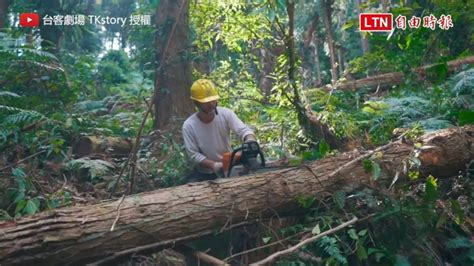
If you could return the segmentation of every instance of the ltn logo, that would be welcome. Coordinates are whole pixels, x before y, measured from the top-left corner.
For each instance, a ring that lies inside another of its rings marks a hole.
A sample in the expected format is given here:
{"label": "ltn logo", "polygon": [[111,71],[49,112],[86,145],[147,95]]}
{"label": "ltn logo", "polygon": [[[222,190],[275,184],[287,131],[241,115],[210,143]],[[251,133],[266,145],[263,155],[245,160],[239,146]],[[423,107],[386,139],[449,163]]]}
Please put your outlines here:
{"label": "ltn logo", "polygon": [[359,16],[359,30],[362,31],[372,31],[377,32],[392,31],[393,25],[392,21],[392,17],[393,17],[391,13],[361,13]]}

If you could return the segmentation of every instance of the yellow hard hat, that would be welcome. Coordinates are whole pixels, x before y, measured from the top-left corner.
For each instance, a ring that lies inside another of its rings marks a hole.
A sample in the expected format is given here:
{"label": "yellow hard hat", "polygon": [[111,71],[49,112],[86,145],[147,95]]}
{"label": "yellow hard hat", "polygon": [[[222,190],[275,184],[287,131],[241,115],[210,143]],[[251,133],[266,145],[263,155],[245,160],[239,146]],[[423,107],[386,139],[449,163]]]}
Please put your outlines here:
{"label": "yellow hard hat", "polygon": [[191,96],[190,98],[199,102],[204,103],[214,101],[220,98],[218,94],[217,89],[213,83],[210,80],[206,79],[200,79],[196,81],[195,81],[191,87]]}

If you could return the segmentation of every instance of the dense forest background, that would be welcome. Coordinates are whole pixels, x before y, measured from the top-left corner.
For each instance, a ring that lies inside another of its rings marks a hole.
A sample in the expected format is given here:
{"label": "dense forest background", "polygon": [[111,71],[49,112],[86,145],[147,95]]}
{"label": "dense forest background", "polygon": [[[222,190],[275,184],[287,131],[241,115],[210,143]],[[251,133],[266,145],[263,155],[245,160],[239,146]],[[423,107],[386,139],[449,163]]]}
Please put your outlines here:
{"label": "dense forest background", "polygon": [[[408,0],[397,1],[331,0],[230,0],[226,1],[184,0],[72,0],[30,1],[0,0],[0,219],[8,221],[61,207],[94,203],[110,198],[184,184],[190,169],[183,146],[181,128],[184,119],[195,111],[189,96],[189,88],[194,80],[207,77],[215,82],[221,96],[220,105],[233,109],[242,120],[253,128],[266,155],[272,160],[284,160],[293,166],[354,150],[369,150],[401,138],[415,142],[418,136],[441,129],[465,126],[474,123],[474,10],[472,1]],[[406,171],[408,179],[386,190],[374,185],[338,191],[324,197],[297,198],[307,212],[276,228],[260,226],[257,239],[263,245],[306,230],[315,234],[331,228],[345,220],[349,212],[367,218],[353,226],[306,246],[302,252],[280,259],[277,265],[379,265],[472,265],[474,258],[472,207],[473,165],[469,164],[455,176],[423,176],[418,170],[419,160],[411,156]],[[394,20],[400,15],[407,18],[406,29],[395,28],[390,32],[359,32],[359,13],[392,13]],[[19,14],[32,12],[54,17],[54,26],[19,27]],[[89,23],[87,15],[120,17],[143,16],[135,25],[98,25]],[[361,162],[376,181],[388,175],[375,155]],[[443,29],[440,22],[429,28],[423,20],[431,15],[438,19],[449,14],[454,26]],[[86,15],[85,25],[63,25],[58,15]],[[127,258],[128,263],[160,263],[155,256]],[[411,28],[407,23],[414,15],[421,19],[419,28]],[[242,255],[228,261],[244,263]],[[282,246],[294,243],[295,239],[288,239]]]}

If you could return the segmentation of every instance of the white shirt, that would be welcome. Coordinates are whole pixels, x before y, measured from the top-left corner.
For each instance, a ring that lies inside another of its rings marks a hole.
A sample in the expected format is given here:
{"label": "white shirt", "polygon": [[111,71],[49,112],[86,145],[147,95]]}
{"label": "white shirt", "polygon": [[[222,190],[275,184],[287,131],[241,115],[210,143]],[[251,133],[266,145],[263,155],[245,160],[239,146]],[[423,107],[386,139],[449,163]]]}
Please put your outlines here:
{"label": "white shirt", "polygon": [[212,173],[212,170],[200,166],[199,163],[206,159],[221,162],[224,153],[232,151],[230,140],[230,133],[231,131],[238,135],[242,141],[244,137],[250,134],[254,134],[252,130],[240,120],[232,110],[222,107],[217,107],[218,115],[215,115],[212,121],[208,123],[203,123],[198,117],[196,113],[187,118],[183,125],[183,135],[185,147],[192,164],[197,165],[197,171],[204,173]]}

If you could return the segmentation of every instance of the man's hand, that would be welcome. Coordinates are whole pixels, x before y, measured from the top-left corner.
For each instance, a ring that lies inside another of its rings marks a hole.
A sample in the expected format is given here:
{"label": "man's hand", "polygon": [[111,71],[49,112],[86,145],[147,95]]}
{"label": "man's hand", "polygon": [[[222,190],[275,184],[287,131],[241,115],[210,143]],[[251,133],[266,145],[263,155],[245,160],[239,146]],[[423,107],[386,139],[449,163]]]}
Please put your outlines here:
{"label": "man's hand", "polygon": [[214,162],[213,166],[213,170],[215,174],[219,177],[220,177],[224,176],[223,163],[221,162]]}

